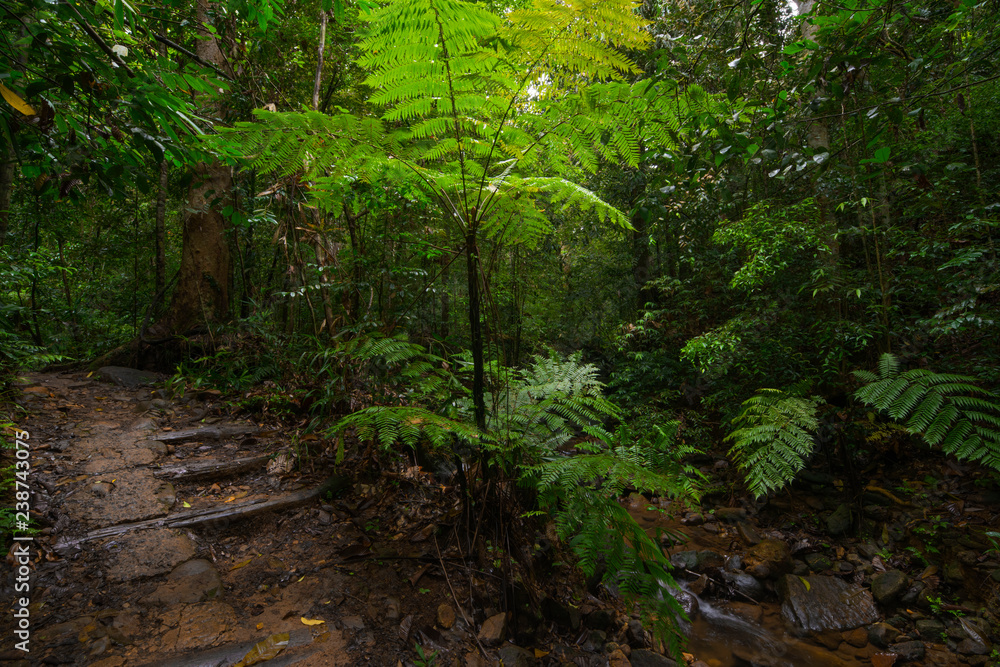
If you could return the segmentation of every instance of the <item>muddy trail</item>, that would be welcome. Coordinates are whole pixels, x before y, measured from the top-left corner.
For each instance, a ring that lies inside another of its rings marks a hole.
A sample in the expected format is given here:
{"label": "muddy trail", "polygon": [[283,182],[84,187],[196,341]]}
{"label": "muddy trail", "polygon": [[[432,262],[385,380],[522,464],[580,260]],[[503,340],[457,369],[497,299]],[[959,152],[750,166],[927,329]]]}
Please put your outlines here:
{"label": "muddy trail", "polygon": [[[112,367],[97,373],[50,373],[29,375],[18,399],[28,414],[17,426],[30,432],[32,511],[42,530],[31,544],[30,655],[11,648],[15,620],[7,612],[0,623],[2,664],[143,665],[386,665],[673,667],[619,598],[604,588],[588,592],[568,566],[553,566],[548,596],[527,613],[505,614],[495,593],[499,572],[472,567],[451,536],[459,513],[458,494],[432,475],[403,463],[364,482],[337,475],[335,444],[236,417],[225,411],[216,391],[176,399],[157,387],[156,375]],[[952,666],[1000,664],[991,656],[1000,602],[1000,556],[987,533],[1000,527],[1000,492],[988,474],[927,455],[899,467],[884,461],[873,473],[860,507],[845,505],[843,481],[825,472],[806,471],[792,489],[760,504],[731,495],[737,475],[721,457],[707,456],[697,464],[715,481],[700,509],[634,495],[625,500],[639,524],[662,537],[682,588],[673,592],[689,610],[687,662],[695,667],[774,667],[914,664]],[[3,581],[4,600],[15,600],[13,567]]]}

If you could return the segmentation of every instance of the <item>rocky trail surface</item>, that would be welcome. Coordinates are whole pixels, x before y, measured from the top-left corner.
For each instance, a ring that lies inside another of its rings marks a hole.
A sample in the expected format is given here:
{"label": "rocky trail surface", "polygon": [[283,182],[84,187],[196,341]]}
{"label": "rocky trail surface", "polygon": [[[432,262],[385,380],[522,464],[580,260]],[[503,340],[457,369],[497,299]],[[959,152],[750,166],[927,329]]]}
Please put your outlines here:
{"label": "rocky trail surface", "polygon": [[[671,667],[677,663],[659,654],[631,611],[606,588],[587,590],[558,562],[547,571],[557,593],[509,615],[489,589],[498,572],[471,568],[451,536],[460,510],[454,491],[406,461],[365,483],[333,474],[335,459],[353,456],[322,440],[228,415],[214,391],[173,399],[155,385],[161,378],[129,369],[107,368],[99,373],[35,373],[20,389],[27,416],[17,425],[31,433],[33,512],[42,530],[32,544],[30,657],[9,648],[12,615],[0,620],[2,664],[143,665],[386,665]],[[997,664],[991,654],[1000,603],[1000,559],[986,532],[996,530],[1000,494],[989,478],[944,460],[924,460],[919,471],[884,467],[876,472],[883,485],[866,488],[860,506],[844,504],[842,479],[809,471],[790,491],[764,503],[741,501],[730,493],[735,472],[710,457],[701,463],[717,484],[697,511],[681,510],[660,499],[628,498],[630,513],[651,532],[660,533],[684,590],[675,591],[689,611],[687,662],[694,667],[775,667],[915,664],[957,667]],[[4,600],[14,600],[12,573],[4,581]]]}

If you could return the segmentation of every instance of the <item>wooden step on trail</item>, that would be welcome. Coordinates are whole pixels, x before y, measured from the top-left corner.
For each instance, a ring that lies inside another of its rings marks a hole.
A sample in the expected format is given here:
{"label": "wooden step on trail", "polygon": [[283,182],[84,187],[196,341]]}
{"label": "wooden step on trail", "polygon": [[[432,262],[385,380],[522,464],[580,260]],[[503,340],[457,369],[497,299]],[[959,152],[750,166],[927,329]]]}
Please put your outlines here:
{"label": "wooden step on trail", "polygon": [[158,528],[188,528],[207,525],[216,527],[229,525],[233,522],[268,512],[292,508],[327,494],[336,494],[350,486],[350,478],[340,475],[334,475],[317,487],[296,492],[274,500],[253,500],[238,504],[230,504],[182,512],[170,516],[109,526],[91,531],[82,536],[61,538],[53,546],[55,552],[64,557],[70,556],[80,550],[82,544],[95,540],[118,536],[131,531]]}
{"label": "wooden step on trail", "polygon": [[232,424],[228,425],[212,426],[174,431],[166,431],[149,437],[148,439],[168,443],[174,443],[192,440],[217,440],[236,436],[254,434],[260,431],[258,427],[251,425]]}
{"label": "wooden step on trail", "polygon": [[153,473],[155,477],[181,482],[190,482],[238,474],[262,466],[270,459],[272,455],[259,455],[226,461],[212,460],[176,466],[163,467]]}

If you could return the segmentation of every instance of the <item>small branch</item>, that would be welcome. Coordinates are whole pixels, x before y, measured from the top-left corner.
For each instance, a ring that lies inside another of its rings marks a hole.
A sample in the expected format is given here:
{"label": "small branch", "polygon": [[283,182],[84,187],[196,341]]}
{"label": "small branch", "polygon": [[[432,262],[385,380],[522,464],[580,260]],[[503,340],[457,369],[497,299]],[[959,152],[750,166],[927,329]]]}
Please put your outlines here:
{"label": "small branch", "polygon": [[193,52],[187,49],[166,37],[161,35],[153,35],[154,39],[190,58],[205,67],[211,69],[222,78],[228,81],[234,80],[216,66],[206,61]]}
{"label": "small branch", "polygon": [[79,24],[95,44],[119,67],[123,68],[126,73],[129,77],[136,77],[135,73],[128,66],[107,44],[88,22],[84,18],[72,3],[66,3],[76,16]]}

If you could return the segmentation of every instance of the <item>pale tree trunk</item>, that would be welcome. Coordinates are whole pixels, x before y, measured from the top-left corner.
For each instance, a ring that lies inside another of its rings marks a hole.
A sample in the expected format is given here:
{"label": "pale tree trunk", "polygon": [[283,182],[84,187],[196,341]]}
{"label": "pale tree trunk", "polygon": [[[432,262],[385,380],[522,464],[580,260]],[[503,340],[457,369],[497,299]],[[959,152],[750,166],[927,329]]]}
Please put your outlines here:
{"label": "pale tree trunk", "polygon": [[[166,320],[160,324],[166,334],[181,335],[193,331],[208,323],[225,319],[229,312],[230,252],[226,236],[227,223],[220,211],[230,196],[232,185],[232,173],[229,167],[218,162],[200,163],[193,168],[194,175],[189,189],[187,211],[183,224],[182,255],[177,284]],[[211,1],[198,0],[197,10],[200,38],[197,42],[196,53],[204,61],[229,74],[229,68],[217,41],[208,28]],[[211,115],[221,116],[221,105],[216,104],[214,109],[208,109]]]}
{"label": "pale tree trunk", "polygon": [[14,151],[7,141],[4,141],[2,151],[0,155],[0,248],[5,244],[9,224],[10,208],[12,196],[16,163]]}
{"label": "pale tree trunk", "polygon": [[[165,154],[159,166],[159,181],[155,217],[155,293],[158,298],[165,286],[165,274],[166,268],[165,251],[165,227],[168,181],[168,168]],[[160,43],[159,50],[161,56],[166,57],[166,44]]]}
{"label": "pale tree trunk", "polygon": [[320,29],[317,66],[315,75],[312,102],[312,106],[313,110],[319,110],[319,99],[320,87],[324,62],[324,55],[326,36],[327,20],[327,12],[321,10],[320,15]]}

